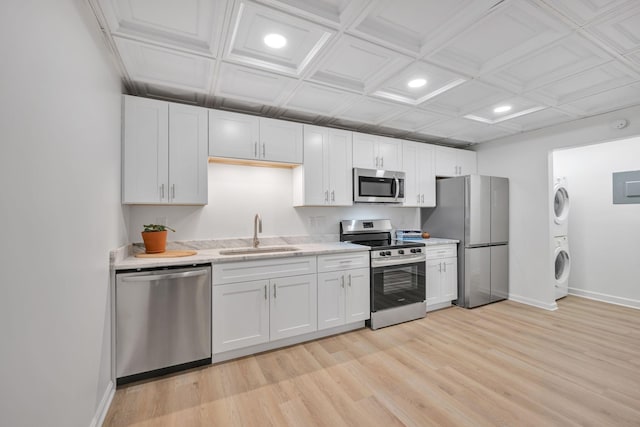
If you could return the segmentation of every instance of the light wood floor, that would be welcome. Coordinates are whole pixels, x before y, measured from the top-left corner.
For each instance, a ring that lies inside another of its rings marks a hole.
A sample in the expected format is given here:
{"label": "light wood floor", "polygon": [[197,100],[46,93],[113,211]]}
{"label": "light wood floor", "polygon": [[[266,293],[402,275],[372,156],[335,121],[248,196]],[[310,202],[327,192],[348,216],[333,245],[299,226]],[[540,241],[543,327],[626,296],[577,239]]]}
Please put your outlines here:
{"label": "light wood floor", "polygon": [[373,331],[365,329],[236,360],[118,389],[105,422],[105,426],[428,426],[574,426],[640,426],[640,311],[571,296],[559,301],[559,310],[551,312],[508,301],[470,310],[455,307],[431,313],[424,319]]}

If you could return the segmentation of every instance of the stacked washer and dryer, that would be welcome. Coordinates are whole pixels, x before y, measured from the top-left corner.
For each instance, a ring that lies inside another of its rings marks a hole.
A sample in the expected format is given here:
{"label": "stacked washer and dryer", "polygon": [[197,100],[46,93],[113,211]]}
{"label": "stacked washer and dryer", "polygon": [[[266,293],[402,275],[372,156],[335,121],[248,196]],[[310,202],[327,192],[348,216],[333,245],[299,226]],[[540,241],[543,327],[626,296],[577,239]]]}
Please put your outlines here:
{"label": "stacked washer and dryer", "polygon": [[559,299],[568,295],[569,280],[571,261],[568,238],[568,219],[570,203],[566,177],[554,178],[553,202],[553,212],[552,235],[554,246],[554,251],[553,255],[555,274],[555,300]]}

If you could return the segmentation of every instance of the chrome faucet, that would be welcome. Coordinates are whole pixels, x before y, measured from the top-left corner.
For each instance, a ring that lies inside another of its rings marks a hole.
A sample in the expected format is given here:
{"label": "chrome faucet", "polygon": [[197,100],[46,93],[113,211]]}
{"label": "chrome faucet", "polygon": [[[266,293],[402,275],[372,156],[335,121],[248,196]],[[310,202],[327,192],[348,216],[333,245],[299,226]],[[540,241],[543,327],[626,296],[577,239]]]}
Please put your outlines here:
{"label": "chrome faucet", "polygon": [[254,218],[254,226],[253,243],[253,247],[256,248],[259,246],[260,242],[258,238],[258,232],[262,233],[262,220],[259,214],[256,214]]}

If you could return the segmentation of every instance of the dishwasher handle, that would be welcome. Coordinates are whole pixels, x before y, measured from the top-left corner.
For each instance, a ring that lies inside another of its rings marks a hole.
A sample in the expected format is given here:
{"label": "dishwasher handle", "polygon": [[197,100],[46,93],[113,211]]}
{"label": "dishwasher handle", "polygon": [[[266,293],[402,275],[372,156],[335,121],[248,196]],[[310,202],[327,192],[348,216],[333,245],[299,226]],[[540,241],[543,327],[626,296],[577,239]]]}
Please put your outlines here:
{"label": "dishwasher handle", "polygon": [[198,270],[196,271],[190,271],[178,273],[155,274],[149,275],[140,275],[124,277],[120,279],[123,282],[145,282],[166,280],[171,279],[175,279],[195,277],[203,276],[208,274],[208,270]]}

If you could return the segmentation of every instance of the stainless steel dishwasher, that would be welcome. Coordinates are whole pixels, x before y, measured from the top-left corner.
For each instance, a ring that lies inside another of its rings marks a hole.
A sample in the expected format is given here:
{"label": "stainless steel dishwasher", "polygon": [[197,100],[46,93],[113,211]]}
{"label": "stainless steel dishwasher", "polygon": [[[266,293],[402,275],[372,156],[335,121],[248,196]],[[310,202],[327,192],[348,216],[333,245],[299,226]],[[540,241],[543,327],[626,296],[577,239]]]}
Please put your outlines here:
{"label": "stainless steel dishwasher", "polygon": [[116,278],[116,369],[117,385],[196,366],[211,363],[211,266],[195,266],[194,267],[117,273]]}

